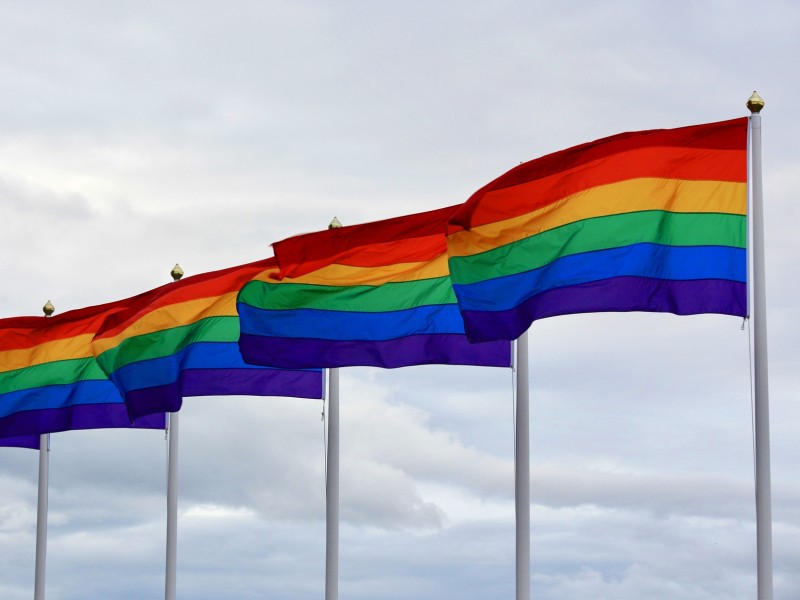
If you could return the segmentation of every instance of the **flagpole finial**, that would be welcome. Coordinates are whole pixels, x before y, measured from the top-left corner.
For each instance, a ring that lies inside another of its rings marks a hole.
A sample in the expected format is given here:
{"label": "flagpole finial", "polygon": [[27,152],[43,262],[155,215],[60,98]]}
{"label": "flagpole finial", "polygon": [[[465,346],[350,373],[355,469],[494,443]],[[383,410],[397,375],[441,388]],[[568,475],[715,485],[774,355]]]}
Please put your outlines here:
{"label": "flagpole finial", "polygon": [[334,217],[333,219],[328,226],[328,229],[337,229],[342,227],[342,223],[339,221],[337,217]]}
{"label": "flagpole finial", "polygon": [[177,262],[169,274],[173,277],[173,281],[177,281],[181,279],[184,274],[184,270],[180,267],[178,263]]}
{"label": "flagpole finial", "polygon": [[43,305],[42,309],[46,317],[49,317],[54,313],[55,309],[54,305],[53,305],[49,299],[48,299],[44,306]]}
{"label": "flagpole finial", "polygon": [[760,113],[765,105],[764,101],[755,90],[748,100],[746,104],[747,108],[753,113]]}

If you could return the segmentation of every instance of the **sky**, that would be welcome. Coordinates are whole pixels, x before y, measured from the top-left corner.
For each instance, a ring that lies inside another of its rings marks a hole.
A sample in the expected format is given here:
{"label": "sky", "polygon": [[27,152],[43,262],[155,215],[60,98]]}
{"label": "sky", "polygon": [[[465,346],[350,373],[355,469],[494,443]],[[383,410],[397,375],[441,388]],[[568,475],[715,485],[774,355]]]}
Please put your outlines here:
{"label": "sky", "polygon": [[[272,241],[325,228],[332,218],[354,224],[453,205],[518,163],[614,133],[697,124],[748,115],[745,102],[754,89],[764,98],[763,125],[775,599],[800,598],[800,375],[796,367],[800,320],[792,315],[800,288],[796,271],[800,122],[793,115],[800,92],[795,61],[800,54],[800,5],[792,0],[537,2],[453,0],[392,3],[305,0],[0,2],[0,317],[39,315],[48,298],[59,312],[125,298],[166,283],[176,261],[189,276],[270,257]],[[538,321],[530,329],[531,475],[531,591],[536,600],[751,599],[757,593],[749,325],[734,317],[633,314],[570,315]],[[429,366],[392,370],[350,368],[341,370],[341,498],[340,597],[356,600],[512,598],[514,593],[513,375],[509,369]],[[177,595],[191,600],[262,599],[302,600],[323,597],[325,567],[325,455],[321,400],[211,396],[187,399],[181,412]],[[51,441],[47,581],[48,600],[159,598],[163,595],[166,515],[166,439],[161,431],[108,430],[55,433]],[[38,453],[3,447],[0,451],[0,598],[29,599],[33,590]]]}

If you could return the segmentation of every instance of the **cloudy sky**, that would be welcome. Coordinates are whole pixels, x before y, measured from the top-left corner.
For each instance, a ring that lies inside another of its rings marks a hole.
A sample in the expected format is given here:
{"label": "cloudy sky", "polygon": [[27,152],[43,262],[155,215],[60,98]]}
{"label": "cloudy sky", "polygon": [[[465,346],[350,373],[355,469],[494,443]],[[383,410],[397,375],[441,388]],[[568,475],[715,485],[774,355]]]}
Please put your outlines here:
{"label": "cloudy sky", "polygon": [[[521,161],[621,131],[681,126],[747,115],[745,102],[755,88],[766,101],[763,122],[771,410],[775,599],[800,598],[800,418],[796,304],[800,168],[797,59],[800,54],[800,6],[793,0],[545,2],[259,0],[138,2],[0,0],[0,316],[37,315],[47,298],[61,311],[120,299],[166,283],[176,261],[191,275],[271,256],[270,242],[325,227],[334,215],[347,225],[452,205]],[[750,599],[755,597],[755,524],[748,328],[732,317],[612,314],[561,317],[536,323],[531,331],[532,597],[543,600]],[[341,598],[357,599],[511,598],[514,590],[513,379],[509,370],[433,366],[391,371],[362,368],[341,370]],[[188,399],[181,413],[178,597],[195,600],[321,598],[324,590],[324,451],[321,401],[231,397]],[[163,431],[93,431],[52,436],[47,592],[49,600],[159,598],[164,588],[166,447]],[[37,452],[0,448],[0,598],[30,599],[34,576]]]}

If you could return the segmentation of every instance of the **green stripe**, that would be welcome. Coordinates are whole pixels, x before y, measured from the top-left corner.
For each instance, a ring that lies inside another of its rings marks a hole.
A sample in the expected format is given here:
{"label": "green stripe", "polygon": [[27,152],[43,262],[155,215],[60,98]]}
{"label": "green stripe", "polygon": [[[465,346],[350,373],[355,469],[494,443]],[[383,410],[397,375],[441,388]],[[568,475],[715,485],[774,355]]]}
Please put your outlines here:
{"label": "green stripe", "polygon": [[673,213],[665,211],[642,211],[592,218],[578,221],[484,252],[468,256],[453,257],[449,261],[451,276],[454,283],[465,284],[519,273],[542,267],[564,256],[626,246],[638,243],[654,243],[673,246],[713,246],[746,247],[746,217],[742,215],[711,213]]}
{"label": "green stripe", "polygon": [[258,308],[273,310],[289,310],[301,308],[370,313],[387,312],[432,305],[455,304],[456,300],[449,276],[428,279],[402,282],[392,282],[376,286],[357,285],[349,286],[344,283],[340,286],[281,283],[273,284],[260,281],[253,281],[244,286],[239,295],[238,301]]}
{"label": "green stripe", "polygon": [[173,355],[194,342],[237,342],[239,337],[239,320],[237,316],[222,316],[220,317],[211,317],[186,325],[124,339],[119,345],[102,353],[97,359],[101,366],[109,373],[130,363]]}
{"label": "green stripe", "polygon": [[57,384],[67,384],[87,380],[107,380],[106,375],[92,357],[72,359],[41,364],[5,372],[0,374],[0,394]]}

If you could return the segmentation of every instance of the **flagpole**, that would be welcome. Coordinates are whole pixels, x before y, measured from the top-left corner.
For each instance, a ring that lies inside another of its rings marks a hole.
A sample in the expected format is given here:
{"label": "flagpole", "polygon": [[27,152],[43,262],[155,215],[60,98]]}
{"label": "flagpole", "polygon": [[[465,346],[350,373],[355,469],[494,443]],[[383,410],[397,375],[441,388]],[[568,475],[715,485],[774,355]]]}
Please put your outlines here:
{"label": "flagpole", "polygon": [[45,581],[46,559],[47,533],[48,501],[49,469],[49,434],[40,434],[39,470],[37,509],[35,576],[34,600],[45,600]]}
{"label": "flagpole", "polygon": [[[329,368],[328,373],[328,406],[327,425],[328,429],[326,469],[326,562],[325,585],[325,600],[338,600],[339,558],[339,426],[339,368]],[[341,228],[342,224],[335,215],[328,226],[328,230]]]}
{"label": "flagpole", "polygon": [[526,331],[518,339],[516,345],[516,365],[517,375],[516,379],[515,486],[516,552],[516,600],[530,600],[530,480],[529,429],[529,361],[528,332]]}
{"label": "flagpole", "polygon": [[[177,531],[178,477],[179,427],[179,412],[169,413],[168,432],[167,511],[166,552],[165,600],[176,600],[177,582],[176,574],[177,568]],[[174,281],[178,281],[184,273],[177,263],[170,273]]]}
{"label": "flagpole", "polygon": [[328,429],[327,452],[326,494],[326,563],[325,586],[325,600],[338,600],[339,539],[339,368],[330,368],[328,372],[328,402],[327,421]]}
{"label": "flagpole", "polygon": [[177,527],[178,465],[179,413],[169,413],[168,428],[168,471],[167,494],[167,521],[166,554],[165,600],[176,600]]}
{"label": "flagpole", "polygon": [[768,385],[768,361],[767,338],[764,239],[764,221],[762,181],[761,124],[760,112],[764,106],[764,102],[755,91],[748,101],[747,106],[750,111],[752,218],[753,314],[754,356],[754,413],[755,435],[756,491],[757,568],[758,600],[773,600],[772,536],[769,412]]}
{"label": "flagpole", "polygon": [[[46,433],[40,435],[38,485],[35,566],[34,600],[44,600],[45,596],[46,550],[47,543],[48,509],[49,467],[50,435]],[[46,318],[50,317],[55,309],[49,299],[42,308]]]}

